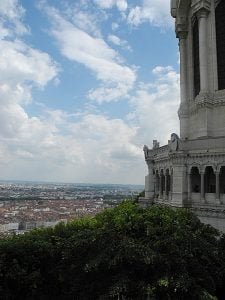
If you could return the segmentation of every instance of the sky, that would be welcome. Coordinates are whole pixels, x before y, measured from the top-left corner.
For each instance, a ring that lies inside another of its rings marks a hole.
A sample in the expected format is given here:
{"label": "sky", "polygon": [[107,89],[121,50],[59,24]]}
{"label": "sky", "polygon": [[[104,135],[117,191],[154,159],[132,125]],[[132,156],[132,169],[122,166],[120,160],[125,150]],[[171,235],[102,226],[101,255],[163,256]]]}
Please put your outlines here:
{"label": "sky", "polygon": [[147,173],[147,167],[144,160],[143,147],[146,143],[151,148],[153,139],[157,139],[161,145],[166,144],[172,132],[179,132],[177,112],[179,101],[179,64],[178,45],[174,31],[174,21],[170,15],[170,0],[0,0],[0,171],[0,180],[20,180],[85,183],[99,183],[144,184],[144,178]]}

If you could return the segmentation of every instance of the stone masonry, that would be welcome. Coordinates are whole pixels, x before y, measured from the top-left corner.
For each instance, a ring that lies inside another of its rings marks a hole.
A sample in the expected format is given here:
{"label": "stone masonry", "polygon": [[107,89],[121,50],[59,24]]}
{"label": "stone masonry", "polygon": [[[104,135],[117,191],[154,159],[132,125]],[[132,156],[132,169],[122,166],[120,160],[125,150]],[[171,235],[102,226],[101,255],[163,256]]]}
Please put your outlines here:
{"label": "stone masonry", "polygon": [[176,133],[171,133],[171,138],[167,145],[161,147],[157,141],[153,141],[153,146],[150,150],[146,145],[143,150],[148,168],[148,174],[145,179],[145,198],[139,199],[143,206],[154,202],[177,207],[184,207],[191,208],[204,222],[208,223],[225,232],[225,0],[171,0],[171,15],[175,18],[176,35],[179,40],[180,60],[180,92],[181,96],[178,114],[180,122],[180,138]]}

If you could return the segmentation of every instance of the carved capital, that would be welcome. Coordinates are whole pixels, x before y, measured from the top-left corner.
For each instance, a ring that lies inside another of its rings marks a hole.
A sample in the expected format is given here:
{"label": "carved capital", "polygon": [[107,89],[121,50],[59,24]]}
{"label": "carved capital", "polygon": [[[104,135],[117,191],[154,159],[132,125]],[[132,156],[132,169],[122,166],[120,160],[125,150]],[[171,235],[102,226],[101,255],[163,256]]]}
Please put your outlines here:
{"label": "carved capital", "polygon": [[204,17],[206,18],[208,15],[210,11],[211,7],[211,0],[192,0],[192,4],[191,5],[193,12],[193,14],[197,14],[198,19],[199,18]]}
{"label": "carved capital", "polygon": [[183,29],[178,29],[176,32],[176,37],[180,39],[178,40],[186,39],[188,35],[188,31],[182,30]]}
{"label": "carved capital", "polygon": [[176,18],[176,34],[177,38],[181,39],[182,38],[186,38],[188,33],[188,26],[187,17],[185,16],[180,16]]}

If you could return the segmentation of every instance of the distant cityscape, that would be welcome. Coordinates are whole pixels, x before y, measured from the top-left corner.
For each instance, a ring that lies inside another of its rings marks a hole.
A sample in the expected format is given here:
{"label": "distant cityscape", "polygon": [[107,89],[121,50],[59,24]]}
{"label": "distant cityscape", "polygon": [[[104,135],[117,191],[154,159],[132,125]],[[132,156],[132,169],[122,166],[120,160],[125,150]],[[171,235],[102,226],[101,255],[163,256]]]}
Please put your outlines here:
{"label": "distant cityscape", "polygon": [[116,205],[125,199],[135,198],[145,187],[138,185],[85,184],[51,183],[21,182],[16,182],[0,181],[0,236],[4,236],[12,233],[21,234],[34,228],[55,226],[58,222],[67,222],[78,217],[88,215],[93,215],[102,210]]}

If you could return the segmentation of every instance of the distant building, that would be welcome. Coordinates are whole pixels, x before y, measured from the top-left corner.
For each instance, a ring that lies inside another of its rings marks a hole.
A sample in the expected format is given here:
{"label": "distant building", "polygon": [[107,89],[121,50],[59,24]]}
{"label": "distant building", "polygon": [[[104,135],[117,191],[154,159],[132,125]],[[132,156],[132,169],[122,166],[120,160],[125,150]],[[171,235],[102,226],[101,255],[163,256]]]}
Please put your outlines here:
{"label": "distant building", "polygon": [[171,134],[171,139],[167,145],[161,147],[157,141],[153,141],[153,146],[150,150],[146,145],[144,149],[145,158],[148,168],[145,184],[145,197],[140,200],[144,206],[152,202],[165,204],[177,207],[188,207],[194,210],[202,220],[211,224],[221,230],[225,231],[225,107],[225,0],[171,0],[171,14],[176,20],[176,35],[179,40],[180,60],[180,88],[181,100],[178,114],[180,121],[180,138],[176,133]]}

